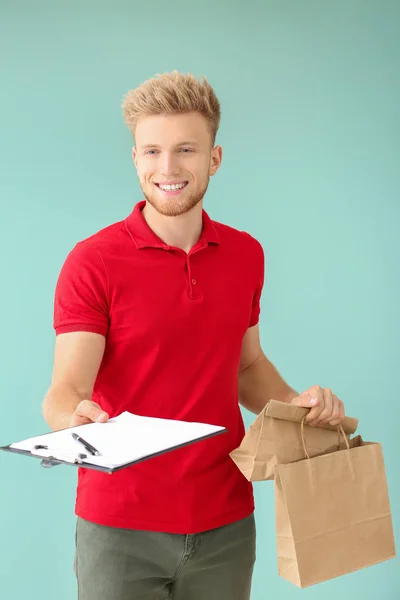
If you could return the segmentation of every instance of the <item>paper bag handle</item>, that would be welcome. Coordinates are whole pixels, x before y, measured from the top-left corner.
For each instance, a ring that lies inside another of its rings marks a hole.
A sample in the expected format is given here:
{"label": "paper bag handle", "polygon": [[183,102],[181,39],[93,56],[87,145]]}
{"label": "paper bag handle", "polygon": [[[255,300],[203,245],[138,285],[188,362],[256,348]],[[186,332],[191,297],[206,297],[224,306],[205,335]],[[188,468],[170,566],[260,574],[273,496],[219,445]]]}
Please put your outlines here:
{"label": "paper bag handle", "polygon": [[[343,437],[348,451],[349,449],[350,451],[350,445],[343,428],[341,424],[339,424],[337,428],[338,432],[338,449],[340,446],[340,435],[342,434]],[[302,419],[301,424],[301,435],[304,452],[307,459],[310,459],[309,453],[308,453],[305,440],[304,431],[304,422],[307,415]]]}

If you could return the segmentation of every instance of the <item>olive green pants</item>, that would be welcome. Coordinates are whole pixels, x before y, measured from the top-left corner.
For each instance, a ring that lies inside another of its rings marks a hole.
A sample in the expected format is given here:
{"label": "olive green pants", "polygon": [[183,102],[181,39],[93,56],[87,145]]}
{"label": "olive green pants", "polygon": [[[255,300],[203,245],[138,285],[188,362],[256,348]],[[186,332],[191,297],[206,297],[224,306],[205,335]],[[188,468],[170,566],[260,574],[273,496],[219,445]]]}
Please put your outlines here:
{"label": "olive green pants", "polygon": [[255,527],[254,514],[244,519],[222,527],[194,535],[183,535],[106,527],[78,518],[76,534],[76,549],[74,566],[78,584],[78,600],[249,600],[253,568],[255,560]]}

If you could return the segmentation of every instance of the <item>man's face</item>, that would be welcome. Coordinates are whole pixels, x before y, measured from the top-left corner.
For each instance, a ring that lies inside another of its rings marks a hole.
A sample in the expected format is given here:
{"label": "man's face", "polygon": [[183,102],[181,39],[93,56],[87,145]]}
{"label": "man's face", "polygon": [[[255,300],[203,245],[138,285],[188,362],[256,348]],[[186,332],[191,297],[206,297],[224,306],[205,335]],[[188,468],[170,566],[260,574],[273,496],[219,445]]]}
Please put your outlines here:
{"label": "man's face", "polygon": [[202,200],[208,186],[210,176],[214,175],[221,163],[222,150],[219,146],[212,148],[212,138],[207,121],[200,113],[193,112],[184,114],[151,116],[143,118],[137,125],[135,135],[136,146],[133,150],[133,157],[142,190],[147,201],[160,213],[167,216],[177,216],[188,212]]}

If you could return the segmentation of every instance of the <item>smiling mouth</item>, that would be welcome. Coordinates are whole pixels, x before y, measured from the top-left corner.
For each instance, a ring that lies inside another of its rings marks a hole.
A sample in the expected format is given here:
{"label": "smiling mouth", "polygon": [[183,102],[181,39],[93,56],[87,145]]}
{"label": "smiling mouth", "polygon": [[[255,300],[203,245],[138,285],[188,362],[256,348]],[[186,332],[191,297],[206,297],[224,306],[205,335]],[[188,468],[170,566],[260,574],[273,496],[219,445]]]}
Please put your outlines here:
{"label": "smiling mouth", "polygon": [[185,188],[188,184],[187,180],[184,182],[172,184],[166,184],[156,183],[155,185],[161,190],[165,192],[171,193],[172,192],[179,192]]}

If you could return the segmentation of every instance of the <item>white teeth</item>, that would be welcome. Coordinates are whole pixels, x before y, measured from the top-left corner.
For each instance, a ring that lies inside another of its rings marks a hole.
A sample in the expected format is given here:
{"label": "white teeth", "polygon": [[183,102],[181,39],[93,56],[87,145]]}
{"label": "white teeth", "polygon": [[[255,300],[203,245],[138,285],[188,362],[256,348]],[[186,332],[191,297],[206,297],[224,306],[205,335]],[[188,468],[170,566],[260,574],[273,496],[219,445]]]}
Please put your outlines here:
{"label": "white teeth", "polygon": [[162,190],[169,191],[175,191],[179,189],[182,189],[185,185],[185,183],[180,183],[182,184],[165,185],[159,184],[159,186]]}

